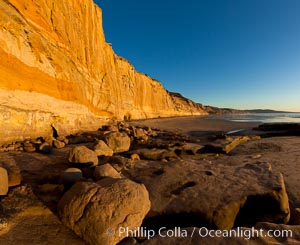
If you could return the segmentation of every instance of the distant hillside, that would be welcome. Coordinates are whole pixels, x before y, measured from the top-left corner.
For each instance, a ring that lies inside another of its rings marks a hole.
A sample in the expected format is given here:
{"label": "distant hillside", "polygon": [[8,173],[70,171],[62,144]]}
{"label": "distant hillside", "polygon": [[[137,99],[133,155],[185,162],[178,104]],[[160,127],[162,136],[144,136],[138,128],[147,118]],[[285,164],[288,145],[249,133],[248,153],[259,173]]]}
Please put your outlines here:
{"label": "distant hillside", "polygon": [[173,100],[175,105],[182,107],[184,104],[184,110],[188,110],[188,108],[195,109],[199,111],[203,110],[209,114],[239,114],[260,113],[291,113],[293,112],[285,111],[280,111],[268,109],[258,109],[242,110],[230,108],[222,108],[206,105],[204,105],[200,103],[196,103],[193,101],[185,97],[181,94],[180,93],[167,91],[170,96],[171,96]]}
{"label": "distant hillside", "polygon": [[286,111],[280,111],[268,109],[253,109],[251,110],[245,110],[245,112],[252,113],[290,113],[292,112]]}
{"label": "distant hillside", "polygon": [[293,112],[285,111],[280,111],[268,109],[257,109],[245,110],[241,110],[229,108],[221,108],[210,106],[203,106],[203,109],[210,114],[241,114],[258,113],[291,113]]}
{"label": "distant hillside", "polygon": [[210,114],[236,114],[245,113],[245,111],[241,110],[234,109],[230,108],[221,108],[210,106],[204,105],[206,106],[203,106],[206,112]]}
{"label": "distant hillside", "polygon": [[[176,92],[172,92],[168,91],[168,93],[173,99],[175,103],[173,104],[178,104],[182,106],[182,105],[186,105],[186,108],[189,108],[188,107],[192,109],[196,108],[197,110],[201,111],[201,110],[206,112],[209,114],[229,114],[236,113],[234,114],[240,113],[244,113],[246,112],[242,110],[238,110],[230,108],[220,108],[212,106],[206,105],[200,104],[202,103],[197,103],[185,97],[181,94]],[[180,103],[176,103],[177,100]]]}

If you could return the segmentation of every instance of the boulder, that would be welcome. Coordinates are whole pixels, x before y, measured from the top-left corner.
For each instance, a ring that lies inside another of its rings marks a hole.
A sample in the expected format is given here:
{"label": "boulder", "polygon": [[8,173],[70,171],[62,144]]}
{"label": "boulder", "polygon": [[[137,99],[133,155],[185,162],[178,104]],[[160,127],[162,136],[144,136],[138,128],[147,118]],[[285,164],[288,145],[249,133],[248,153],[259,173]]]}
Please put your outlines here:
{"label": "boulder", "polygon": [[68,159],[70,163],[75,163],[77,167],[81,166],[83,167],[90,166],[90,165],[94,166],[98,165],[98,159],[97,154],[93,151],[84,146],[77,146],[70,150]]}
{"label": "boulder", "polygon": [[5,168],[0,167],[0,196],[3,195],[7,195],[8,191],[8,176],[7,172]]}
{"label": "boulder", "polygon": [[121,177],[120,173],[115,170],[111,165],[107,163],[108,164],[101,165],[96,167],[94,171],[93,175],[96,180],[100,180],[102,178],[106,177],[117,178],[121,178]]}
{"label": "boulder", "polygon": [[113,154],[113,150],[107,146],[107,144],[103,141],[101,140],[97,140],[93,147],[93,149],[97,155],[98,156],[112,156]]}
{"label": "boulder", "polygon": [[110,163],[118,172],[122,171],[122,169],[130,167],[133,163],[134,161],[128,158],[122,156],[116,155],[110,157],[106,157],[102,159],[100,159],[99,164],[102,165],[108,163]]}
{"label": "boulder", "polygon": [[59,136],[55,139],[57,140],[65,143],[66,146],[69,142],[69,141],[65,136]]}
{"label": "boulder", "polygon": [[36,149],[34,145],[30,143],[24,143],[23,148],[25,152],[31,153],[36,151]]}
{"label": "boulder", "polygon": [[111,132],[105,135],[105,141],[108,146],[112,149],[114,153],[119,153],[124,152],[129,150],[130,146],[130,140],[129,136],[125,133],[117,132]]}
{"label": "boulder", "polygon": [[78,180],[82,179],[82,171],[80,169],[76,168],[67,168],[63,173],[63,183],[68,186],[72,185],[78,181]]}
{"label": "boulder", "polygon": [[52,136],[49,136],[44,138],[44,143],[46,143],[51,146],[53,143],[53,141],[56,139]]}
{"label": "boulder", "polygon": [[78,182],[63,196],[58,205],[58,213],[63,223],[89,244],[100,245],[105,245],[116,244],[127,235],[119,230],[123,228],[136,229],[140,226],[143,220],[150,208],[150,203],[148,193],[144,185],[136,183],[128,179],[116,179],[106,178],[96,183],[86,182]]}
{"label": "boulder", "polygon": [[0,167],[6,169],[8,176],[8,186],[11,187],[16,186],[21,184],[22,178],[21,174],[20,169],[17,165],[15,160],[11,157],[7,157],[4,159],[3,157],[0,161]]}
{"label": "boulder", "polygon": [[50,154],[52,151],[53,150],[52,143],[51,144],[51,145],[48,143],[46,142],[44,143],[39,146],[39,152],[40,152],[44,154]]}
{"label": "boulder", "polygon": [[69,140],[70,139],[66,138],[62,141],[66,144],[65,145],[69,144]]}
{"label": "boulder", "polygon": [[136,153],[134,153],[130,155],[130,159],[133,160],[140,160],[140,156]]}
{"label": "boulder", "polygon": [[178,156],[172,151],[170,151],[166,149],[160,149],[154,148],[150,149],[146,148],[141,148],[131,152],[129,153],[134,154],[138,154],[142,159],[155,160],[160,160],[168,158],[175,158]]}
{"label": "boulder", "polygon": [[67,138],[64,136],[59,136],[55,138],[57,139],[55,140],[63,141]]}
{"label": "boulder", "polygon": [[239,145],[248,141],[251,140],[249,136],[234,136],[228,137],[230,136],[224,136],[224,138],[216,139],[214,142],[207,144],[203,150],[205,152],[224,153],[226,154],[233,150],[233,149]]}
{"label": "boulder", "polygon": [[173,151],[177,154],[180,155],[185,154],[194,155],[200,153],[204,146],[194,143],[183,143],[182,145],[178,146],[174,146],[169,149]]}
{"label": "boulder", "polygon": [[290,213],[288,199],[282,174],[272,170],[269,164],[264,162],[257,162],[249,159],[249,163],[242,163],[231,162],[229,157],[225,163],[223,159],[212,161],[202,160],[174,161],[165,163],[140,161],[134,165],[131,169],[123,170],[122,174],[139,183],[143,183],[149,191],[151,203],[151,210],[148,216],[150,218],[157,218],[160,225],[164,225],[168,218],[173,217],[173,226],[180,226],[183,224],[186,226],[205,226],[220,229],[230,229],[235,225],[253,225],[259,221],[279,222],[284,223],[288,222]]}
{"label": "boulder", "polygon": [[53,146],[58,149],[60,149],[64,147],[65,147],[65,143],[63,141],[55,140],[53,142]]}
{"label": "boulder", "polygon": [[133,136],[137,139],[145,140],[146,141],[148,140],[148,136],[145,131],[144,129],[140,128],[134,128],[133,131]]}

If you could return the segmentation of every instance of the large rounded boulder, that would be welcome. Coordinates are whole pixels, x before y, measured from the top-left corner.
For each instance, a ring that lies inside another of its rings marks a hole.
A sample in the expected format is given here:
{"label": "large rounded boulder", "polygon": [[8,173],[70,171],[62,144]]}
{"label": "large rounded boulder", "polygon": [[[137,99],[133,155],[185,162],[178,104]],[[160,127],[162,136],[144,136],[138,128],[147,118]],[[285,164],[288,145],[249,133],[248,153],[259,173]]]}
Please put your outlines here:
{"label": "large rounded boulder", "polygon": [[72,162],[73,166],[84,167],[88,164],[94,166],[98,165],[98,159],[97,154],[93,151],[89,149],[85,146],[77,146],[70,150],[68,159],[71,164]]}
{"label": "large rounded boulder", "polygon": [[141,225],[143,220],[150,208],[150,202],[148,192],[143,184],[138,184],[128,179],[118,179],[106,178],[96,183],[90,182],[78,182],[63,196],[58,205],[58,213],[63,223],[74,231],[79,236],[85,240],[88,244],[101,245],[116,244],[123,239],[126,235],[123,230],[127,228],[131,230],[135,230]]}
{"label": "large rounded boulder", "polygon": [[113,150],[114,153],[119,153],[124,152],[129,150],[131,141],[130,140],[129,136],[126,133],[122,132],[111,132],[105,135],[105,141],[109,148]]}

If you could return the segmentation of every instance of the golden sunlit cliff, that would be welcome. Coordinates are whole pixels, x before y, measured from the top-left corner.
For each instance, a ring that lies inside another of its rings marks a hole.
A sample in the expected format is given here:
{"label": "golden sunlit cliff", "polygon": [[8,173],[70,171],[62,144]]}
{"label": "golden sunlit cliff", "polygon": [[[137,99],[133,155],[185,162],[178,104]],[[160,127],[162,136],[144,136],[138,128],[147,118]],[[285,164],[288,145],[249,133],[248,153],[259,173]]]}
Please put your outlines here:
{"label": "golden sunlit cliff", "polygon": [[51,134],[53,125],[62,135],[84,129],[93,129],[113,118],[122,119],[137,119],[144,118],[207,114],[202,106],[166,91],[160,83],[143,74],[136,71],[128,61],[116,55],[110,45],[106,43],[102,26],[102,10],[90,0],[70,0],[66,1],[50,0],[1,0],[0,5],[0,126],[0,143],[32,137],[45,136]]}

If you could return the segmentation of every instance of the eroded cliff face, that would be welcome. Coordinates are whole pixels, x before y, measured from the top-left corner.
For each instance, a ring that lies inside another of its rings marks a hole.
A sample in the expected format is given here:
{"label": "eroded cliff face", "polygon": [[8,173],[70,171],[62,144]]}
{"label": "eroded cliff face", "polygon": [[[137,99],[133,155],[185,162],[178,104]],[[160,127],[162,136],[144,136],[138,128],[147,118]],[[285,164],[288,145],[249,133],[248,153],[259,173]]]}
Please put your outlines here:
{"label": "eroded cliff face", "polygon": [[105,40],[102,24],[102,16],[101,9],[90,0],[1,0],[0,5],[0,126],[0,142],[8,142],[26,137],[45,136],[52,132],[51,125],[59,125],[67,128],[66,133],[77,131],[84,128],[93,129],[113,118],[121,119],[128,118],[133,119],[157,117],[207,114],[202,107],[197,104],[169,94],[158,81],[134,70],[133,66],[126,60],[116,55],[109,44]]}

